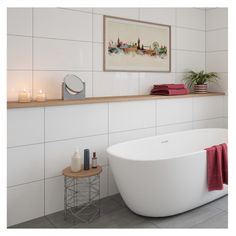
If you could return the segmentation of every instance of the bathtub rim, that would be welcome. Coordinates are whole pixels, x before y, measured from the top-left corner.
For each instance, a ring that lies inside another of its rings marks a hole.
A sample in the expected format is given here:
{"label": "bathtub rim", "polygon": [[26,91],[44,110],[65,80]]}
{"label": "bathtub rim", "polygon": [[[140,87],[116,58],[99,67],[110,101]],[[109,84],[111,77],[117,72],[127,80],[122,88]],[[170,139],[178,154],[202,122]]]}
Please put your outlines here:
{"label": "bathtub rim", "polygon": [[[123,145],[123,144],[132,143],[138,141],[146,140],[147,139],[151,139],[155,137],[160,137],[165,136],[165,135],[186,133],[197,130],[223,130],[227,131],[227,137],[228,135],[228,129],[226,128],[202,128],[200,129],[194,129],[182,131],[173,132],[164,134],[151,136],[147,137],[130,140],[112,145],[111,145],[105,149],[108,154],[108,158],[111,158],[111,156],[125,160],[130,161],[144,162],[157,161],[163,161],[173,159],[180,157],[185,157],[190,155],[194,155],[198,153],[204,153],[204,151],[206,155],[206,151],[205,149],[201,149],[197,151],[193,152],[189,152],[185,154],[178,155],[174,155],[169,157],[157,159],[140,159],[142,160],[135,159],[131,159],[126,156],[122,155],[118,155],[111,151],[112,148]],[[228,142],[225,143],[228,144]]]}

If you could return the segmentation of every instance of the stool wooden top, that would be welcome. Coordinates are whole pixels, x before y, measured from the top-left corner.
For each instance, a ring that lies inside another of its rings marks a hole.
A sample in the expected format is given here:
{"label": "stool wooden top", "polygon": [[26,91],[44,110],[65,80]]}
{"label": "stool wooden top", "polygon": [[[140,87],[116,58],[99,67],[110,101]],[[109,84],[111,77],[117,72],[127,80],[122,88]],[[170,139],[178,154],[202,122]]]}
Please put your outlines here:
{"label": "stool wooden top", "polygon": [[92,168],[91,165],[89,170],[84,170],[83,168],[78,172],[73,172],[72,173],[71,168],[70,166],[64,169],[63,171],[63,175],[67,177],[76,178],[82,178],[94,176],[98,175],[102,172],[102,168],[99,164],[97,167],[98,168]]}

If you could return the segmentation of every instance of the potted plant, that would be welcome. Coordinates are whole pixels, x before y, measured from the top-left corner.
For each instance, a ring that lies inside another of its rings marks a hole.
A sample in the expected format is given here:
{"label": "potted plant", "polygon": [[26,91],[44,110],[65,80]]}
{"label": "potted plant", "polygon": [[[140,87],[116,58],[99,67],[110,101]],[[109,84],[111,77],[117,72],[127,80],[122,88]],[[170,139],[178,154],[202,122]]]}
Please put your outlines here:
{"label": "potted plant", "polygon": [[208,87],[207,88],[208,83],[215,82],[219,79],[219,78],[216,72],[213,72],[205,73],[203,70],[199,72],[189,71],[188,74],[184,79],[186,81],[186,85],[190,88],[192,88],[194,85],[194,93],[207,93]]}

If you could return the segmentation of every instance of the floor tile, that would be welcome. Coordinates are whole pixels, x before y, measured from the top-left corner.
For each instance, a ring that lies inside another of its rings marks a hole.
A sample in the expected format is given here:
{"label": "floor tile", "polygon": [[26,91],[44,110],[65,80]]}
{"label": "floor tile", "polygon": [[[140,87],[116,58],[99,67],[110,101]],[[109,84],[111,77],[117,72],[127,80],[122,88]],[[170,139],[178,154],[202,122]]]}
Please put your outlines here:
{"label": "floor tile", "polygon": [[42,217],[32,220],[19,224],[15,225],[11,227],[8,228],[54,228],[53,224],[51,224],[49,220],[45,217]]}
{"label": "floor tile", "polygon": [[122,208],[122,209],[114,211],[101,217],[97,219],[93,222],[88,225],[80,224],[77,225],[77,227],[82,227],[97,228],[120,228],[127,227],[133,225],[137,225],[144,222],[145,218],[135,214],[132,212],[127,208]]}
{"label": "floor tile", "polygon": [[127,207],[125,203],[120,194],[116,194],[111,196],[110,197],[117,202],[120,206],[121,207]]}
{"label": "floor tile", "polygon": [[227,196],[210,203],[203,206],[187,212],[174,216],[160,218],[144,217],[133,213],[125,204],[120,194],[117,194],[101,199],[101,212],[100,216],[90,223],[83,223],[78,220],[74,221],[72,217],[68,217],[67,221],[64,220],[64,211],[62,211],[42,217],[20,224],[10,227],[11,228],[82,228],[193,228],[227,228],[228,223],[227,212],[228,198]]}
{"label": "floor tile", "polygon": [[222,211],[213,207],[212,207],[205,205],[203,206],[195,209],[184,213],[173,216],[160,218],[154,218],[150,221],[156,225],[157,227],[164,228],[191,228],[192,226],[202,222],[210,218],[211,217],[216,215]]}
{"label": "floor tile", "polygon": [[59,211],[61,212],[57,212],[46,216],[51,223],[57,228],[72,228],[77,224],[75,223],[74,223],[72,218],[69,217],[68,220],[65,221],[64,216],[64,211]]}
{"label": "floor tile", "polygon": [[111,213],[113,211],[121,209],[121,207],[120,203],[116,201],[112,198],[111,197],[108,197],[101,199],[100,203],[101,215],[102,216],[106,214]]}
{"label": "floor tile", "polygon": [[143,222],[136,224],[129,224],[124,228],[157,228],[157,227],[154,223],[144,220]]}
{"label": "floor tile", "polygon": [[228,196],[225,196],[212,202],[207,205],[211,206],[225,211],[228,211]]}
{"label": "floor tile", "polygon": [[203,222],[192,227],[193,228],[228,228],[228,214],[227,212],[223,212],[216,215],[217,216],[212,217],[209,219]]}

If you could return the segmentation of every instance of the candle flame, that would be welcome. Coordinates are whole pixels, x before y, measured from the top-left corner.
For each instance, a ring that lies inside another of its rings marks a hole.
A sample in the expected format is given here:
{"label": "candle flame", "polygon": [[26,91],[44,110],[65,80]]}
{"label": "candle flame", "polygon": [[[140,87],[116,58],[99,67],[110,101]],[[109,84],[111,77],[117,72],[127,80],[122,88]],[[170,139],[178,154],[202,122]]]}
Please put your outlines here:
{"label": "candle flame", "polygon": [[39,93],[41,94],[42,93],[42,89],[40,89]]}
{"label": "candle flame", "polygon": [[26,89],[24,87],[23,91],[26,92]]}

